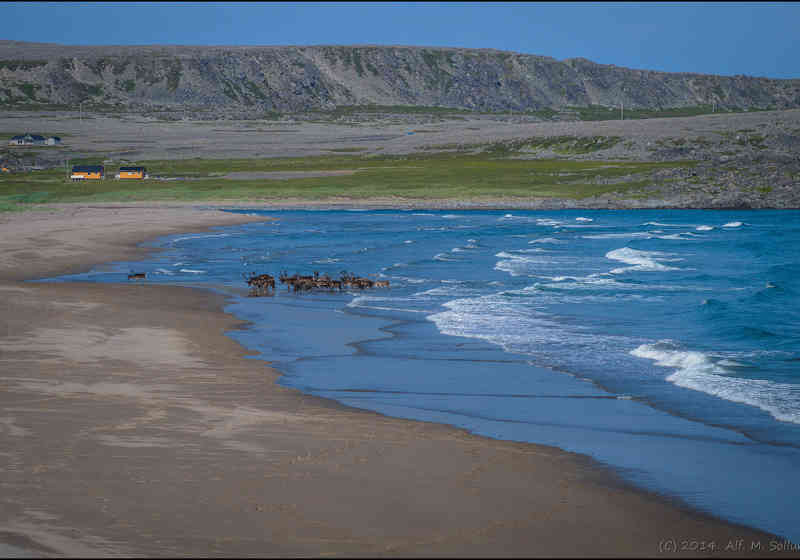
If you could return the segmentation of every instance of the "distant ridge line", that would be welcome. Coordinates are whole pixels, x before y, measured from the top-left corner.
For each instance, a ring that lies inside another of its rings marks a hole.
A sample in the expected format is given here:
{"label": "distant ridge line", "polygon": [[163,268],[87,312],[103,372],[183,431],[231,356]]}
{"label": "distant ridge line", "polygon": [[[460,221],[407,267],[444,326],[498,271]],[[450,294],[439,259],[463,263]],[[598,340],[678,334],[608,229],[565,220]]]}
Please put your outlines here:
{"label": "distant ridge line", "polygon": [[122,108],[234,108],[254,112],[301,112],[362,105],[436,107],[486,112],[531,112],[596,107],[654,110],[706,106],[722,110],[787,109],[800,107],[800,79],[779,79],[739,75],[731,76],[626,68],[577,57],[560,60],[551,57],[485,48],[363,45],[233,46],[149,45],[68,45],[0,40],[0,106],[75,105],[79,103]]}

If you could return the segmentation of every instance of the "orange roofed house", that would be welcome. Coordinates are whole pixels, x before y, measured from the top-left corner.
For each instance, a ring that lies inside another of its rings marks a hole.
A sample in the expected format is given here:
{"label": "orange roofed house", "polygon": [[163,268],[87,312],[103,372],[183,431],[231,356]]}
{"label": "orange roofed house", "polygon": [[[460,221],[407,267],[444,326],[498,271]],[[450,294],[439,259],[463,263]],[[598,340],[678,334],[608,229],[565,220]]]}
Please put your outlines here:
{"label": "orange roofed house", "polygon": [[94,180],[104,179],[104,166],[73,166],[70,178],[74,181],[75,180],[96,179]]}
{"label": "orange roofed house", "polygon": [[146,172],[146,168],[142,167],[120,167],[118,174],[114,177],[117,179],[145,179],[149,177]]}

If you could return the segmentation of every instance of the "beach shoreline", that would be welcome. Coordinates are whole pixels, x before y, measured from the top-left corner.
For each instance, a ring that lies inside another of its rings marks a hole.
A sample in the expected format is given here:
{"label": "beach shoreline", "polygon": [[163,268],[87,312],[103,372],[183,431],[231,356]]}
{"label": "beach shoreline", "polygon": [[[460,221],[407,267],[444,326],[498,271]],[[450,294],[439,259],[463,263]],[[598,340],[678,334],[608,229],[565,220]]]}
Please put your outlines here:
{"label": "beach shoreline", "polygon": [[494,440],[443,425],[384,417],[279,386],[279,372],[247,357],[248,351],[223,333],[247,326],[223,310],[226,297],[205,289],[139,284],[35,283],[30,280],[77,272],[111,261],[140,259],[153,252],[140,243],[166,235],[265,220],[257,216],[211,210],[212,204],[147,204],[123,205],[51,205],[52,209],[0,216],[0,346],[4,411],[0,426],[7,461],[0,526],[0,542],[57,556],[291,555],[622,556],[699,555],[715,542],[716,552],[765,554],[779,538],[693,511],[672,500],[631,487],[588,458],[545,446]]}

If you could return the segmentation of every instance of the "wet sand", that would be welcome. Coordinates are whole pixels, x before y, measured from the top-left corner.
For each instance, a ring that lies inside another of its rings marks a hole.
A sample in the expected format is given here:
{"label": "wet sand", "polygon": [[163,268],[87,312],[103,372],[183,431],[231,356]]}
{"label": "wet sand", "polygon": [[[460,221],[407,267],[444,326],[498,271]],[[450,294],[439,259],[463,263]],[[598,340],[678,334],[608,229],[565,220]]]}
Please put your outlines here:
{"label": "wet sand", "polygon": [[93,207],[62,205],[52,210],[0,215],[0,500],[0,556],[24,549],[40,556],[590,556],[663,556],[686,544],[685,556],[704,555],[699,544],[713,542],[738,557],[760,542],[760,556],[769,551],[772,536],[696,513],[670,500],[623,485],[612,473],[584,457],[549,447],[492,440],[442,425],[395,419],[351,409],[276,385],[277,373],[223,333],[246,325],[222,311],[225,297],[205,290],[147,284],[33,283],[25,280],[81,271],[103,262],[141,258],[147,252],[136,244],[156,236],[262,219],[195,207],[141,205]]}

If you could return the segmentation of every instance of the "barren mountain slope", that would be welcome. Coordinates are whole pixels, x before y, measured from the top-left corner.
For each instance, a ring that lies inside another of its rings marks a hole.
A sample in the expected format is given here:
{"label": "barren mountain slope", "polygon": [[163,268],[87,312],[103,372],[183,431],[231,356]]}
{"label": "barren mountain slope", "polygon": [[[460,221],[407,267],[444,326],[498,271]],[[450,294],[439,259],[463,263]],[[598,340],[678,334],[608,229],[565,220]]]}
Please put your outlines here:
{"label": "barren mountain slope", "polygon": [[345,105],[432,106],[484,111],[533,111],[594,106],[652,109],[714,105],[722,109],[783,109],[800,107],[800,80],[782,80],[742,76],[733,77],[638,70],[598,64],[582,58],[561,61],[547,57],[484,49],[366,46],[187,47],[181,46],[80,46],[0,41],[0,105],[43,104],[73,106],[81,102],[130,108],[176,108],[239,107],[255,112],[273,111],[288,112],[327,109]]}

